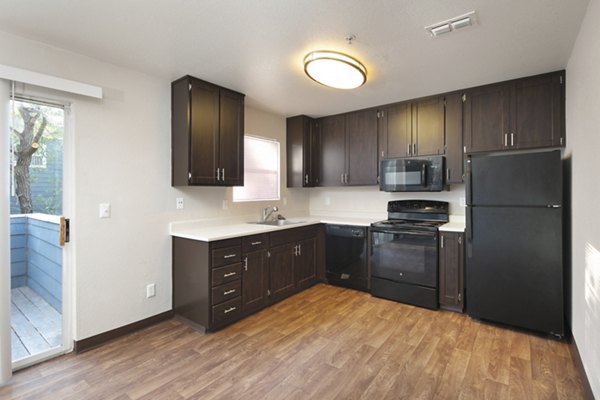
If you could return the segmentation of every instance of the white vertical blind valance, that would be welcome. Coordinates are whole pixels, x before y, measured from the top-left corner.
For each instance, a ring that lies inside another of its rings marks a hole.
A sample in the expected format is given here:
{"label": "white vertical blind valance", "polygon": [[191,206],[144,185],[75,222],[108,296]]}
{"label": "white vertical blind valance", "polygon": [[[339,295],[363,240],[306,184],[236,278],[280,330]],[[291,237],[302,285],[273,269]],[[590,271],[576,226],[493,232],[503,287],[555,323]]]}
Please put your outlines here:
{"label": "white vertical blind valance", "polygon": [[102,88],[97,86],[40,73],[4,65],[0,64],[0,79],[4,79],[11,81],[19,82],[62,91],[90,97],[101,99],[103,98],[103,92]]}

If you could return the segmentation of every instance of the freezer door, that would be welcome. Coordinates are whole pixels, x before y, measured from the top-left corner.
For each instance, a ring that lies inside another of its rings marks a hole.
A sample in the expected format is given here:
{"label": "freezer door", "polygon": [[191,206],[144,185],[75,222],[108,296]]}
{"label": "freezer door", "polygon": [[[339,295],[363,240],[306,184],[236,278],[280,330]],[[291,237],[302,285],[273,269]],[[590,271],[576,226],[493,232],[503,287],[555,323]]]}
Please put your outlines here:
{"label": "freezer door", "polygon": [[508,155],[474,155],[469,158],[467,166],[467,188],[470,192],[467,196],[469,204],[478,206],[482,205],[497,206],[511,205],[516,206],[541,206],[562,204],[562,167],[560,149],[555,151],[532,153],[524,153]]}
{"label": "freezer door", "polygon": [[499,207],[470,207],[466,267],[466,304],[467,312],[470,316],[538,331],[560,335],[564,335],[563,298],[562,238],[562,209]]}

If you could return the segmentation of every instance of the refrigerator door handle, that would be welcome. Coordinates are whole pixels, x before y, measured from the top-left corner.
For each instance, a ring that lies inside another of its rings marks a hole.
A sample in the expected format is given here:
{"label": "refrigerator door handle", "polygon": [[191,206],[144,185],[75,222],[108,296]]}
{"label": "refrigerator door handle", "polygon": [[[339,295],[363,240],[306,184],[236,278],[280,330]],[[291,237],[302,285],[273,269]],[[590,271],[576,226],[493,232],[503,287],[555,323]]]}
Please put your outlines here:
{"label": "refrigerator door handle", "polygon": [[466,254],[467,258],[471,258],[472,256],[472,250],[473,228],[472,207],[467,207],[466,220]]}
{"label": "refrigerator door handle", "polygon": [[465,192],[466,196],[466,205],[471,205],[472,203],[472,197],[471,190],[472,184],[471,163],[471,159],[467,159],[466,163],[465,174],[465,180],[466,188]]}

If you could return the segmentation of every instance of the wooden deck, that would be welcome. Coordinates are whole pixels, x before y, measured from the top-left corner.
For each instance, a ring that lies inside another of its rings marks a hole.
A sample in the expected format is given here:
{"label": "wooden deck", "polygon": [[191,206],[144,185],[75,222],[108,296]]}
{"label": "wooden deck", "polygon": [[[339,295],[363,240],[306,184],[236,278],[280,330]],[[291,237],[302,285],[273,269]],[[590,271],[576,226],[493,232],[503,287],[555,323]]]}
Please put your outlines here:
{"label": "wooden deck", "polygon": [[13,362],[31,355],[38,354],[50,349],[61,345],[62,335],[62,316],[41,297],[27,286],[11,289],[11,330],[12,360]]}

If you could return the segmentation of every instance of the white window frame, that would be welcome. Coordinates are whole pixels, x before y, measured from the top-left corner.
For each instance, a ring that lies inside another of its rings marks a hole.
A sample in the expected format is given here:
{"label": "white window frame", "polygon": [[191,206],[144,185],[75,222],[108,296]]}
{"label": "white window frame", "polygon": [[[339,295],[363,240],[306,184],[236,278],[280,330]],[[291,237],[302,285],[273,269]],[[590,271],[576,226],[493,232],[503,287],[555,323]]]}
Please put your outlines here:
{"label": "white window frame", "polygon": [[[277,162],[276,160],[277,168],[276,170],[277,176],[276,180],[277,184],[276,196],[272,197],[264,198],[252,197],[254,198],[240,198],[243,187],[233,187],[233,192],[232,196],[233,202],[239,203],[244,202],[274,201],[280,200],[281,194],[281,143],[277,140],[273,138],[268,138],[249,134],[245,134],[243,139],[257,140],[274,143],[277,145]],[[248,146],[245,145],[244,164],[244,175],[249,170],[250,170],[246,164],[246,157]],[[245,175],[244,181],[244,188],[248,184],[248,180]]]}

